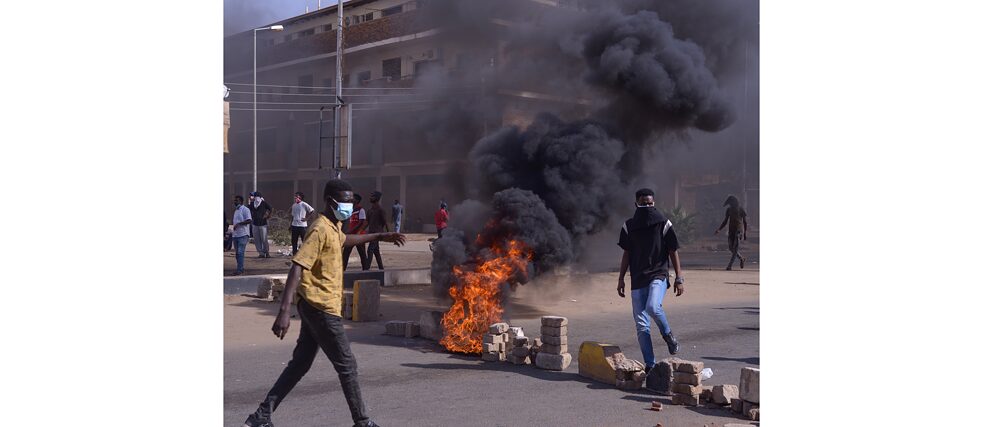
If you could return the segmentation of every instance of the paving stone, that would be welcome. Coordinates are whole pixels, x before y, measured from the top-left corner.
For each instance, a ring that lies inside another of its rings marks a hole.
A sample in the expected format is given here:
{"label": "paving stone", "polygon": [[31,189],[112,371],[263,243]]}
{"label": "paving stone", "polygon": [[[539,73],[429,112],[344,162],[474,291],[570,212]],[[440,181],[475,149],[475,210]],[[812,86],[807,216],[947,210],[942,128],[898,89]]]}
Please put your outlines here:
{"label": "paving stone", "polygon": [[426,339],[437,341],[443,338],[443,331],[441,323],[444,313],[443,311],[426,311],[421,314],[420,323],[420,336]]}
{"label": "paving stone", "polygon": [[553,345],[544,343],[541,348],[541,351],[545,353],[555,354],[559,354],[568,353],[568,347],[566,344],[560,345]]}
{"label": "paving stone", "polygon": [[687,384],[681,384],[677,383],[672,386],[672,393],[684,394],[692,396],[700,396],[702,392],[702,388],[700,386],[696,386]]}
{"label": "paving stone", "polygon": [[482,352],[500,352],[504,351],[504,345],[501,343],[482,343]]}
{"label": "paving stone", "polygon": [[670,363],[664,360],[656,363],[656,366],[650,370],[646,380],[646,387],[647,389],[667,396],[670,393],[673,380],[673,371]]}
{"label": "paving stone", "polygon": [[704,363],[703,362],[683,360],[676,364],[675,370],[687,373],[692,373],[697,374],[701,372],[704,367]]}
{"label": "paving stone", "polygon": [[564,317],[556,316],[541,316],[541,326],[556,327],[566,326],[568,323],[568,319]]}
{"label": "paving stone", "polygon": [[500,343],[504,344],[504,334],[483,334],[483,343],[493,343],[497,344]]}
{"label": "paving stone", "polygon": [[555,327],[541,326],[541,336],[554,336],[558,337],[567,335],[567,326]]}
{"label": "paving stone", "polygon": [[488,333],[493,334],[502,334],[508,331],[509,327],[508,323],[497,323],[490,325]]}
{"label": "paving stone", "polygon": [[370,322],[379,320],[379,309],[381,297],[381,288],[379,280],[355,280],[353,288],[353,298],[352,321],[357,322]]}
{"label": "paving stone", "polygon": [[672,396],[672,403],[677,405],[698,406],[699,404],[699,396],[692,396],[684,394],[680,394],[674,393]]}
{"label": "paving stone", "polygon": [[712,401],[719,404],[726,405],[731,404],[732,401],[739,398],[739,393],[738,386],[734,385],[718,385],[712,387]]}
{"label": "paving stone", "polygon": [[538,368],[549,370],[561,371],[567,368],[570,364],[572,360],[572,356],[568,353],[559,354],[537,353],[535,363]]}
{"label": "paving stone", "polygon": [[759,387],[760,379],[760,368],[743,367],[741,371],[739,390],[739,396],[741,400],[756,403],[760,403]]}
{"label": "paving stone", "polygon": [[673,380],[674,384],[687,384],[697,386],[701,385],[701,381],[699,375],[685,372],[675,371],[673,374]]}
{"label": "paving stone", "polygon": [[556,345],[568,345],[568,337],[564,335],[559,337],[555,336],[544,335],[542,338],[542,342],[545,344]]}
{"label": "paving stone", "polygon": [[416,337],[420,335],[420,325],[418,322],[410,321],[406,322],[405,331],[405,337],[412,338]]}

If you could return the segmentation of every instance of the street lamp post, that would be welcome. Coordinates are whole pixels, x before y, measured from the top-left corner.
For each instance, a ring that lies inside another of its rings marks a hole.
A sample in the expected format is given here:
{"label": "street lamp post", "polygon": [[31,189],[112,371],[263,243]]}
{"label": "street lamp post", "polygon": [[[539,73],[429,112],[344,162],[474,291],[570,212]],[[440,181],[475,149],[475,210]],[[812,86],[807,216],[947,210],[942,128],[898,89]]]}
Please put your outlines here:
{"label": "street lamp post", "polygon": [[258,31],[266,30],[279,31],[283,31],[284,27],[281,25],[274,25],[269,27],[257,28],[253,30],[254,35],[253,52],[253,73],[254,77],[253,88],[253,128],[253,186],[251,191],[257,191],[257,175],[258,177],[257,168],[257,96],[256,92],[257,82],[257,53],[257,35]]}

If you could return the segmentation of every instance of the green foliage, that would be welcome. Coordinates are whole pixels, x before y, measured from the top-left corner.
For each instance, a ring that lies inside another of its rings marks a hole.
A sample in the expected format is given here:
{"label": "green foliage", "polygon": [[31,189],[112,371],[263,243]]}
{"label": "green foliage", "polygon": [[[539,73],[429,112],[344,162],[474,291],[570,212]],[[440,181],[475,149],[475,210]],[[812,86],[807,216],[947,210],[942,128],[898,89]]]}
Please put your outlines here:
{"label": "green foliage", "polygon": [[291,242],[291,236],[290,227],[292,220],[291,215],[289,211],[279,210],[274,209],[268,221],[268,237],[274,244],[282,246],[289,246]]}
{"label": "green foliage", "polygon": [[681,206],[677,206],[667,212],[666,215],[672,223],[672,227],[676,234],[678,240],[680,244],[685,244],[693,242],[697,236],[697,228],[696,219],[698,214],[694,213],[690,214]]}

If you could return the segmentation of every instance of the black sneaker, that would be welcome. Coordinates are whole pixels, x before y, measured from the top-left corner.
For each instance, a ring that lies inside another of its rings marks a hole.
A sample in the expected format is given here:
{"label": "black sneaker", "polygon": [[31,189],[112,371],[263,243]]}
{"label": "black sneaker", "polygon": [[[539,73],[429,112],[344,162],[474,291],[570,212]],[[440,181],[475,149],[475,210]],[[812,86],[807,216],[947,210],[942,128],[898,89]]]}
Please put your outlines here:
{"label": "black sneaker", "polygon": [[678,354],[679,346],[678,342],[671,332],[668,334],[663,336],[664,341],[667,343],[669,353],[672,355]]}
{"label": "black sneaker", "polygon": [[740,268],[743,269],[745,268],[745,258],[741,258],[740,261]]}
{"label": "black sneaker", "polygon": [[257,414],[251,414],[245,422],[243,427],[273,427],[272,421],[268,418],[262,418],[255,415]]}

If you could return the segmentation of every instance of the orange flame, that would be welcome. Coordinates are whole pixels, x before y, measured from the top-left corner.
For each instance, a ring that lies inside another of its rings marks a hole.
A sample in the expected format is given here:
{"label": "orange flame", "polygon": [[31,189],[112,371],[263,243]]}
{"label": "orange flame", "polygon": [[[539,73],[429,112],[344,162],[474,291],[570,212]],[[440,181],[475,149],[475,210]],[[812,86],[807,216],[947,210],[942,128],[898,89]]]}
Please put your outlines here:
{"label": "orange flame", "polygon": [[481,353],[482,334],[487,332],[490,325],[501,321],[503,310],[500,291],[502,284],[515,278],[517,273],[525,275],[528,264],[532,258],[532,251],[520,241],[510,240],[504,246],[494,245],[490,248],[494,257],[479,262],[473,270],[456,266],[453,270],[456,282],[448,291],[454,302],[442,319],[444,336],[439,343],[451,351],[465,353]]}

